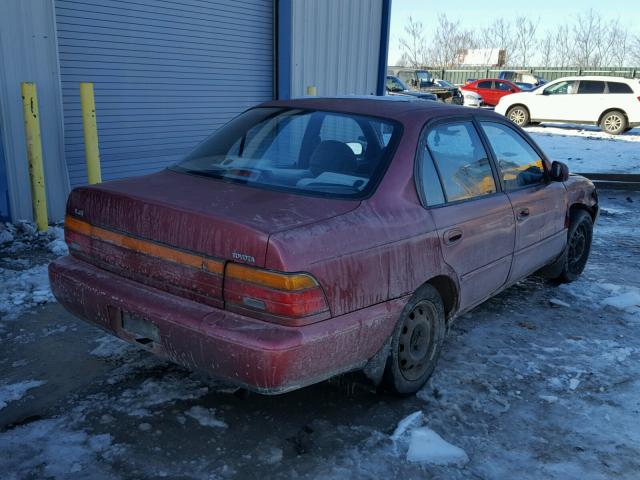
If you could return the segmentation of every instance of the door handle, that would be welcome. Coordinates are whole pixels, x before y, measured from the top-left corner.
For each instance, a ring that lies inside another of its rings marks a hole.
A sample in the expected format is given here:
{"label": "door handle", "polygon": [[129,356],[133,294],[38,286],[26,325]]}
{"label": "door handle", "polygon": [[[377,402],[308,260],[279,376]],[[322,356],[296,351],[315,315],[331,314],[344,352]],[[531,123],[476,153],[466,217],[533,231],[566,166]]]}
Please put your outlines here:
{"label": "door handle", "polygon": [[463,234],[462,230],[458,229],[451,229],[453,230],[449,230],[444,233],[444,241],[446,245],[451,245],[458,242],[462,239],[463,235]]}
{"label": "door handle", "polygon": [[521,221],[524,220],[529,217],[530,213],[529,208],[524,207],[519,209],[517,215],[517,219]]}

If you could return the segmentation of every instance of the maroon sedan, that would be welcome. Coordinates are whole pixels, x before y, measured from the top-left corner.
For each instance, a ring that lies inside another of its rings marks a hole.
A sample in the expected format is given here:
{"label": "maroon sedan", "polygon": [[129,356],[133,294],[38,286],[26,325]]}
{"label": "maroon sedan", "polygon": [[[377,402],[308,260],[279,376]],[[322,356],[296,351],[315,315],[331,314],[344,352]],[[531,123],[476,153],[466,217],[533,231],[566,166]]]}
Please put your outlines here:
{"label": "maroon sedan", "polygon": [[521,89],[516,85],[506,80],[496,79],[483,79],[479,80],[476,80],[461,87],[461,89],[476,92],[483,98],[485,104],[492,106],[496,106],[501,98],[509,94],[521,92]]}
{"label": "maroon sedan", "polygon": [[363,369],[374,380],[403,395],[417,391],[433,372],[449,321],[530,274],[542,270],[559,281],[572,281],[582,272],[588,257],[598,206],[594,184],[579,176],[568,176],[566,165],[550,161],[526,133],[498,114],[429,102],[373,98],[278,100],[248,110],[216,132],[176,166],[155,174],[73,189],[68,200],[65,235],[71,254],[52,263],[49,272],[54,294],[69,311],[119,337],[190,368],[200,369],[256,391],[272,394],[296,389],[350,370]]}

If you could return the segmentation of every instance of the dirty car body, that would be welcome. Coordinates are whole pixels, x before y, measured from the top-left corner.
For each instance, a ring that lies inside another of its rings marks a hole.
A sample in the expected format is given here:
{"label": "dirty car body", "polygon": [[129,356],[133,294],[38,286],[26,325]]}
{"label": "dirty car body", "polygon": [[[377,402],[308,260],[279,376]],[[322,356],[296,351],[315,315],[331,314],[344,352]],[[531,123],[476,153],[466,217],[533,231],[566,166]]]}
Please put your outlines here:
{"label": "dirty car body", "polygon": [[[587,210],[595,221],[598,207],[594,187],[587,179],[576,176],[552,179],[552,164],[525,133],[497,114],[436,103],[403,99],[319,98],[270,102],[247,111],[204,142],[181,164],[155,174],[73,189],[68,200],[64,234],[71,254],[52,263],[49,270],[53,294],[72,313],[123,339],[190,368],[199,369],[255,391],[271,394],[286,392],[352,370],[378,366],[373,375],[380,379],[398,320],[418,291],[427,285],[440,295],[447,322],[531,273],[557,262],[566,250],[569,219],[575,209]],[[532,150],[538,161],[509,157],[509,143]],[[490,135],[515,135],[492,148]]]}

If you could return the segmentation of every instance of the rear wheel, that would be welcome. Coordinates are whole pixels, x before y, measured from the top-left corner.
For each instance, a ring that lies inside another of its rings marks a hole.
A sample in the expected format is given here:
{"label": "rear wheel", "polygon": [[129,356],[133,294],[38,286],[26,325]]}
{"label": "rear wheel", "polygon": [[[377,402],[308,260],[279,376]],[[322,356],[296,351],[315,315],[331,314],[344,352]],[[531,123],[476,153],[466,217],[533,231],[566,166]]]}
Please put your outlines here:
{"label": "rear wheel", "polygon": [[555,280],[561,283],[567,283],[572,282],[578,278],[582,273],[586,265],[590,252],[592,240],[593,228],[593,223],[590,215],[585,210],[575,210],[571,216],[571,223],[568,234],[567,246],[560,261],[562,265],[559,275]]}
{"label": "rear wheel", "polygon": [[401,395],[411,395],[418,391],[425,383],[431,375],[435,367],[444,341],[446,326],[443,302],[436,289],[429,285],[423,285],[405,307],[397,324],[391,342],[391,349],[386,366],[383,380],[386,387],[395,393]]}
{"label": "rear wheel", "polygon": [[528,110],[525,106],[517,105],[510,108],[507,112],[506,117],[518,126],[523,127],[527,126],[529,124],[530,118]]}
{"label": "rear wheel", "polygon": [[628,122],[625,114],[621,111],[617,110],[612,110],[614,111],[607,112],[602,118],[600,122],[600,126],[602,130],[609,134],[616,135],[623,133],[628,127]]}

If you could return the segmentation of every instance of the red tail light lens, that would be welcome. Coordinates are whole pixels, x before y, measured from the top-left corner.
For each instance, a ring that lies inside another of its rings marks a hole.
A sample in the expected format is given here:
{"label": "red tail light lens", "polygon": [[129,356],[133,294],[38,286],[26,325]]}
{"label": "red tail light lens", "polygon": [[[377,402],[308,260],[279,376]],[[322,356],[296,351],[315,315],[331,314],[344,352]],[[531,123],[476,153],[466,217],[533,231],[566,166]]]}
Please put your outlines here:
{"label": "red tail light lens", "polygon": [[224,293],[225,307],[229,310],[286,325],[297,326],[309,324],[329,317],[329,311],[325,296],[317,281],[311,275],[298,273],[292,274],[265,270],[232,263],[228,263],[225,271],[224,284]]}

